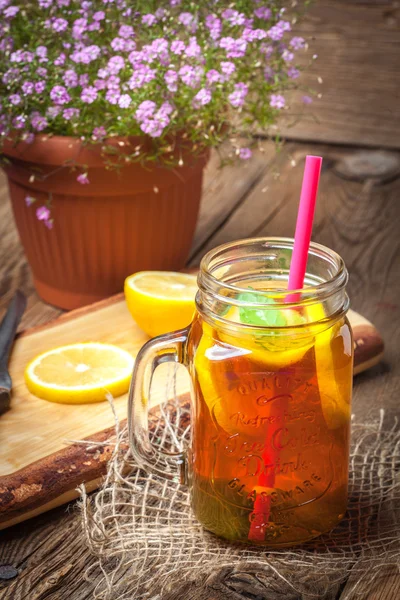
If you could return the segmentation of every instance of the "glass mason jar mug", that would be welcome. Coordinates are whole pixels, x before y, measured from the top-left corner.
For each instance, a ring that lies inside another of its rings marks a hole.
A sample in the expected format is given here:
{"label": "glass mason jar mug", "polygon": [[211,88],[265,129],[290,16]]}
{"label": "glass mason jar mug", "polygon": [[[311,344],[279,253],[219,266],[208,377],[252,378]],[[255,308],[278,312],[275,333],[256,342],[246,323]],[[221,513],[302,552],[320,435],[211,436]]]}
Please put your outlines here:
{"label": "glass mason jar mug", "polygon": [[[192,324],[186,329],[150,340],[138,354],[131,385],[129,404],[130,441],[133,454],[139,466],[170,479],[180,480],[190,486],[192,507],[197,518],[207,530],[232,541],[275,546],[302,543],[332,529],[344,516],[347,500],[353,349],[352,333],[346,315],[349,301],[345,291],[348,275],[342,259],[330,249],[311,243],[304,289],[288,292],[287,283],[294,240],[279,238],[263,238],[226,244],[208,253],[203,259],[198,280],[197,309]],[[169,469],[161,470],[157,465],[159,452],[148,442],[148,400],[152,376],[156,366],[165,361],[180,362],[188,368],[192,383],[191,442],[186,452],[167,456]]]}

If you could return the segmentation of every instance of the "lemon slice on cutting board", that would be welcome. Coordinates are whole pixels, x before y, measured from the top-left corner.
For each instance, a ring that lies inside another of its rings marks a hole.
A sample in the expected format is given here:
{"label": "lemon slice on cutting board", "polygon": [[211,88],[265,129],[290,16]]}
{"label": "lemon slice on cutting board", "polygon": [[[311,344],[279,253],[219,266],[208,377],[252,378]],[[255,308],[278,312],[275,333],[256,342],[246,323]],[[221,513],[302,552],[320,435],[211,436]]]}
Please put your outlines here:
{"label": "lemon slice on cutting board", "polygon": [[151,271],[143,271],[132,275],[126,279],[124,288],[127,305],[132,316],[141,329],[151,337],[160,335],[183,328],[189,325],[193,317],[195,309],[195,298],[197,290],[197,279],[195,275],[175,272]]}
{"label": "lemon slice on cutting board", "polygon": [[40,398],[53,402],[77,404],[97,402],[105,400],[107,392],[116,397],[127,392],[131,377],[134,361],[130,353],[114,345],[99,343],[80,343],[55,348],[37,356],[27,366],[25,372],[25,381],[29,391]]}

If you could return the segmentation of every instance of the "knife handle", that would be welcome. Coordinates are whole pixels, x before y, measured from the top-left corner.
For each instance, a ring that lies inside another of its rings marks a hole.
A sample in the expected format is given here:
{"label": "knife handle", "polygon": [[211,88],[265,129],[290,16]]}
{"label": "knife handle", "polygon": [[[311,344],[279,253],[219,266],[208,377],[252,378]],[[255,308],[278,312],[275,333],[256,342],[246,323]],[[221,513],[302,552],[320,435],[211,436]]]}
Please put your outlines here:
{"label": "knife handle", "polygon": [[8,362],[10,353],[19,323],[26,307],[26,298],[22,292],[18,290],[14,296],[11,302],[0,326],[0,386],[4,383],[8,383],[9,378],[8,371]]}

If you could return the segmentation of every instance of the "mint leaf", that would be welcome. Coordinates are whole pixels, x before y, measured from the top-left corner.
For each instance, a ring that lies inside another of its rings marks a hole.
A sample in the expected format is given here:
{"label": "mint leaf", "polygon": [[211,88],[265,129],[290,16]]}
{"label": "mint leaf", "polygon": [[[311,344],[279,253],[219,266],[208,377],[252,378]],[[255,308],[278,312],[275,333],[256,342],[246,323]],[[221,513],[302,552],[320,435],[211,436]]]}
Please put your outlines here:
{"label": "mint leaf", "polygon": [[[244,324],[255,326],[274,327],[281,327],[286,326],[286,319],[281,310],[265,309],[245,307],[239,307],[239,313],[240,321]],[[266,298],[265,296],[252,291],[239,294],[238,299],[243,302],[255,303],[274,304],[274,301],[270,298]]]}

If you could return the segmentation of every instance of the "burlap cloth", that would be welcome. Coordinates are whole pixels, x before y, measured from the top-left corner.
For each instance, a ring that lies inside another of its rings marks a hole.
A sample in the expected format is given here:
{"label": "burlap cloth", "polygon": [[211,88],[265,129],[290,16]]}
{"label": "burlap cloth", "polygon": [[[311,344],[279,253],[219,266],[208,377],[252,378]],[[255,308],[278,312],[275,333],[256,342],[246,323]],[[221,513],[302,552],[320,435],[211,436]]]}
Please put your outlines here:
{"label": "burlap cloth", "polygon": [[[336,598],[343,583],[351,576],[347,597],[365,597],[366,593],[391,564],[400,569],[400,429],[396,418],[387,425],[384,411],[366,416],[361,423],[353,418],[348,512],[344,520],[331,533],[300,547],[276,550],[266,550],[229,544],[204,531],[191,513],[188,488],[150,475],[136,467],[130,454],[126,427],[120,428],[117,420],[114,452],[102,488],[89,497],[82,487],[82,520],[86,542],[97,561],[85,574],[92,580],[95,574],[98,581],[93,597],[104,600],[159,600],[172,594],[175,599],[181,596],[175,591],[193,581],[212,581],[212,575],[227,569],[233,594],[236,584],[243,589],[243,576],[239,582],[237,573],[253,573],[254,581],[249,581],[249,588],[261,590],[257,599],[282,598],[309,600]],[[176,399],[161,406],[161,419],[153,422],[152,441],[164,449],[181,449],[187,441],[189,433],[189,405]],[[166,398],[174,397],[174,375],[166,388]],[[251,594],[239,597],[253,598]]]}

